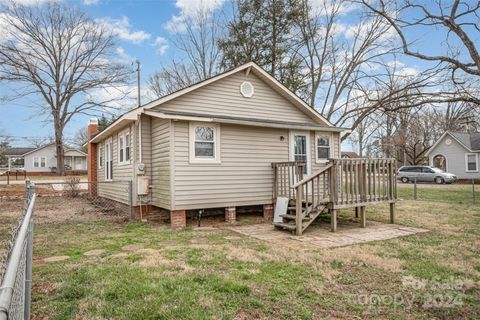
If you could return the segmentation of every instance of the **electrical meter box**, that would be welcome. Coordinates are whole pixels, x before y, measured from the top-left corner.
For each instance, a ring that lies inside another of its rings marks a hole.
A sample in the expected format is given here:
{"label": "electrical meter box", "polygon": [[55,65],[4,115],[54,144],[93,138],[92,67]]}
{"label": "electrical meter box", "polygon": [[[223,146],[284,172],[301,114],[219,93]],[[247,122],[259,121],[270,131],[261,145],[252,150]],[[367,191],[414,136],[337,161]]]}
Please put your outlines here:
{"label": "electrical meter box", "polygon": [[137,166],[137,175],[144,175],[145,173],[145,164],[143,163],[138,163]]}
{"label": "electrical meter box", "polygon": [[137,195],[148,195],[149,191],[149,177],[147,176],[137,176]]}

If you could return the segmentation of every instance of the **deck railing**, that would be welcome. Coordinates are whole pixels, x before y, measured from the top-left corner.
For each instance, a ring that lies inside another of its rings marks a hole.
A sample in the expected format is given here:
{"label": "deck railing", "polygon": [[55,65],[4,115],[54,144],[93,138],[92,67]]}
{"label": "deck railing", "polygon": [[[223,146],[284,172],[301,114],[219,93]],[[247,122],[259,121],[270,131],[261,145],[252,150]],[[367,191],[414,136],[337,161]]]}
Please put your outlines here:
{"label": "deck railing", "polygon": [[381,202],[387,202],[396,200],[396,159],[380,159],[366,158],[364,159],[333,159],[329,162],[332,164],[332,175],[337,178],[331,180],[331,190],[336,190],[336,192],[332,192],[330,196],[330,200],[336,208],[359,206]]}
{"label": "deck railing", "polygon": [[[336,209],[352,207],[361,208],[364,220],[364,207],[369,204],[375,204],[387,202],[394,203],[397,195],[396,184],[396,159],[360,159],[330,159],[325,167],[303,178],[303,167],[306,163],[289,162],[272,164],[275,170],[274,199],[278,197],[285,197],[291,200],[295,200],[296,234],[300,236],[307,225],[302,224],[305,218],[309,218],[310,224],[318,215],[320,210],[327,208],[331,209],[336,215]],[[336,216],[334,224],[331,229],[336,229]]]}
{"label": "deck railing", "polygon": [[278,197],[284,197],[290,199],[296,199],[295,189],[291,187],[297,182],[302,180],[304,175],[304,169],[307,163],[298,161],[290,161],[288,162],[280,162],[272,163],[272,167],[274,171],[274,182],[273,199],[276,199]]}

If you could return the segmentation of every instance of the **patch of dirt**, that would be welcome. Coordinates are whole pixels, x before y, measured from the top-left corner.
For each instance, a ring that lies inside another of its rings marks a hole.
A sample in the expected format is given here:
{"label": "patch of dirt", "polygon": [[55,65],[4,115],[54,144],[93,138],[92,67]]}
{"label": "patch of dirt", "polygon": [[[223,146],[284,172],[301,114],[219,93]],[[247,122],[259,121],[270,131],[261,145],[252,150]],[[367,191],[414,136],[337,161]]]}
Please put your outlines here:
{"label": "patch of dirt", "polygon": [[138,262],[139,265],[143,267],[152,267],[160,265],[170,266],[179,268],[185,271],[190,271],[194,269],[189,266],[182,260],[171,260],[164,257],[160,250],[157,250],[149,248],[145,248],[137,251],[137,253],[142,254],[143,259]]}
{"label": "patch of dirt", "polygon": [[85,256],[98,256],[104,253],[105,251],[106,253],[106,250],[100,249],[93,249],[95,250],[91,250],[84,253]]}
{"label": "patch of dirt", "polygon": [[70,257],[68,256],[53,256],[45,258],[44,258],[38,261],[41,261],[45,263],[49,263],[56,262],[64,261],[70,259]]}
{"label": "patch of dirt", "polygon": [[128,252],[137,252],[143,249],[144,248],[143,245],[135,244],[131,244],[133,245],[126,245],[122,247],[122,250]]}

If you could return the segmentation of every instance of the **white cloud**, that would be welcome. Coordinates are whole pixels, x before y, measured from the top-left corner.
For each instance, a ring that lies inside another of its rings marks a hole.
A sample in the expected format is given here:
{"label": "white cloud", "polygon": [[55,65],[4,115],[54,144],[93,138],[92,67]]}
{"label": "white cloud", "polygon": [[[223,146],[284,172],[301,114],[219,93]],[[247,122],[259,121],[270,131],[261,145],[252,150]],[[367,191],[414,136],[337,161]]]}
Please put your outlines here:
{"label": "white cloud", "polygon": [[83,4],[87,6],[93,5],[97,5],[100,1],[101,0],[83,0]]}
{"label": "white cloud", "polygon": [[[130,110],[137,107],[137,86],[122,85],[124,86],[109,87],[99,88],[94,90],[87,94],[86,99],[89,101],[93,101],[97,103],[101,103],[107,108],[113,108],[119,110],[125,111]],[[148,88],[141,87],[141,97],[142,105],[150,101],[151,101],[152,93]]]}
{"label": "white cloud", "polygon": [[181,11],[178,15],[173,15],[171,19],[165,25],[166,29],[172,32],[183,32],[185,29],[185,24],[187,20],[196,17],[200,13],[211,13],[215,10],[223,6],[225,0],[176,0],[175,6]]}
{"label": "white cloud", "polygon": [[159,36],[155,39],[153,46],[157,47],[157,48],[156,52],[160,55],[163,55],[169,47],[167,39]]}
{"label": "white cloud", "polygon": [[86,100],[95,102],[100,103],[104,106],[108,108],[113,108],[123,110],[128,110],[136,107],[136,88],[125,85],[124,86],[110,87],[99,88],[94,90],[87,94]]}
{"label": "white cloud", "polygon": [[136,31],[133,30],[128,18],[124,16],[120,19],[115,19],[108,17],[103,18],[97,20],[98,23],[104,26],[112,32],[116,36],[123,40],[135,43],[141,43],[149,39],[151,35],[142,30]]}
{"label": "white cloud", "polygon": [[115,51],[118,57],[118,61],[122,63],[129,63],[135,60],[134,59],[134,58],[126,53],[123,47],[117,47]]}

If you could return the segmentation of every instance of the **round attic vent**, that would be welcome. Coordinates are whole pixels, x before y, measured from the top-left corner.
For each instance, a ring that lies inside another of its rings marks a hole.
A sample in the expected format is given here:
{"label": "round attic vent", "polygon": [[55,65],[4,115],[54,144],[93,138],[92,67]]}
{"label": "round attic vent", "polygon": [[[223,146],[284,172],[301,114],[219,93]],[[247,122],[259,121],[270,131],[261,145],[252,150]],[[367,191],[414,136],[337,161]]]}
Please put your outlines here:
{"label": "round attic vent", "polygon": [[254,88],[251,82],[245,81],[240,86],[240,91],[243,96],[249,98],[253,96],[254,92]]}
{"label": "round attic vent", "polygon": [[448,145],[450,145],[452,142],[452,140],[448,138],[448,139],[445,140],[445,144]]}

